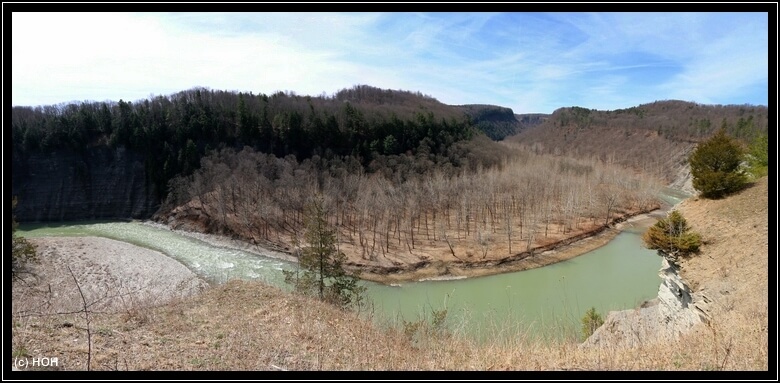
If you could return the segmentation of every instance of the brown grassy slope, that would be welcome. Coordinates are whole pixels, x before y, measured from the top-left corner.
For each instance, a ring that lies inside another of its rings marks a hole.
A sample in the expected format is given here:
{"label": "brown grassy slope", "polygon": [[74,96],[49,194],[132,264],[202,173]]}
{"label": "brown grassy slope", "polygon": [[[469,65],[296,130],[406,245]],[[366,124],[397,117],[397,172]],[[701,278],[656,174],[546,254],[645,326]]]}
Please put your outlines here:
{"label": "brown grassy slope", "polygon": [[709,200],[701,199],[685,201],[678,207],[694,229],[701,233],[705,242],[701,254],[683,262],[681,275],[691,286],[694,291],[703,291],[713,302],[710,309],[713,325],[707,328],[701,327],[699,334],[703,336],[719,336],[723,347],[720,356],[727,359],[724,354],[731,349],[732,362],[743,368],[767,368],[769,291],[769,234],[768,230],[769,206],[768,178],[764,177],[742,192],[721,200]]}
{"label": "brown grassy slope", "polygon": [[[287,294],[277,289],[253,282],[234,281],[208,290],[200,295],[155,308],[136,308],[118,314],[94,315],[91,325],[93,335],[92,368],[104,370],[275,370],[280,369],[313,370],[686,370],[768,370],[768,183],[765,177],[753,187],[737,195],[718,201],[686,201],[680,208],[695,230],[701,232],[707,242],[700,255],[683,262],[683,276],[695,289],[711,291],[711,322],[674,341],[628,349],[579,349],[577,343],[539,344],[523,339],[511,339],[479,345],[454,336],[435,336],[409,341],[402,331],[381,329],[355,316],[313,300]],[[60,315],[40,317],[14,317],[12,352],[36,356],[58,356],[64,369],[84,369],[88,357],[84,317]]]}

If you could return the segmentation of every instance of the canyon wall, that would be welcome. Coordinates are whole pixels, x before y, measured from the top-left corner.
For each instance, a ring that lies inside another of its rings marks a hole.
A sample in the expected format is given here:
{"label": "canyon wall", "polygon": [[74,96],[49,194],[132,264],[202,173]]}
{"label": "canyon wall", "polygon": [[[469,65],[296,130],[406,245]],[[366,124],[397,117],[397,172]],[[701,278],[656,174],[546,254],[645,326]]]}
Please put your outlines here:
{"label": "canyon wall", "polygon": [[17,152],[12,154],[12,195],[17,197],[18,203],[14,213],[18,222],[37,222],[70,220],[103,219],[146,218],[153,214],[159,205],[153,185],[148,180],[145,167],[145,159],[141,154],[122,148],[94,147],[78,152],[63,150],[49,153],[37,152],[21,154]]}

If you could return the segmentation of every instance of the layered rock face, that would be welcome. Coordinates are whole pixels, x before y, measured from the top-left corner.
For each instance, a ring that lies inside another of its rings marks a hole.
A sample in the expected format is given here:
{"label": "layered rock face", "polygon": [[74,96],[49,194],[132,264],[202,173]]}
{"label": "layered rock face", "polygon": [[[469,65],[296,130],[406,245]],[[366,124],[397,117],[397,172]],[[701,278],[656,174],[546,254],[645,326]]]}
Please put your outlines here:
{"label": "layered rock face", "polygon": [[98,147],[87,149],[81,153],[70,151],[60,151],[52,153],[33,153],[25,155],[13,154],[12,175],[12,195],[17,197],[18,203],[14,213],[18,222],[36,222],[93,219],[142,218],[151,216],[157,208],[156,193],[152,184],[148,184],[143,155],[121,148]]}
{"label": "layered rock face", "polygon": [[678,267],[664,257],[659,274],[662,280],[657,298],[647,302],[637,309],[610,312],[602,325],[583,343],[580,347],[634,347],[646,343],[673,339],[689,330],[696,324],[709,319],[706,313],[707,309],[708,299],[700,294],[692,294],[687,284],[680,278]]}
{"label": "layered rock face", "polygon": [[667,332],[666,336],[674,336],[686,331],[695,325],[695,324],[707,319],[703,311],[700,307],[704,302],[698,303],[699,299],[694,300],[689,287],[679,276],[679,269],[674,263],[670,262],[664,256],[662,264],[662,267],[659,273],[662,279],[662,283],[659,288],[658,298],[659,302],[658,309],[658,313],[665,326],[660,326]]}

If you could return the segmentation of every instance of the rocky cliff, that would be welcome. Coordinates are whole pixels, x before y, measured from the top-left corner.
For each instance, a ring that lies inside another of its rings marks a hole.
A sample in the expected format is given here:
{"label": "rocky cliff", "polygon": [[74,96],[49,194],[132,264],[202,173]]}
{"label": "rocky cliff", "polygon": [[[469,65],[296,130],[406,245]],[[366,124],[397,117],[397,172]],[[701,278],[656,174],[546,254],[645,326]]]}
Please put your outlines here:
{"label": "rocky cliff", "polygon": [[147,176],[142,155],[122,148],[95,147],[86,149],[82,152],[60,151],[49,153],[36,152],[23,154],[16,152],[12,154],[12,195],[17,197],[18,204],[14,213],[18,222],[31,222],[94,219],[143,218],[151,216],[157,208],[156,192],[152,184],[147,182]]}
{"label": "rocky cliff", "polygon": [[659,272],[662,281],[656,298],[633,310],[615,311],[609,313],[603,325],[596,330],[582,345],[582,347],[636,347],[648,342],[671,340],[688,331],[697,323],[710,320],[706,311],[710,300],[701,293],[692,294],[688,285],[679,277],[679,267],[663,257],[662,266]]}
{"label": "rocky cliff", "polygon": [[532,124],[531,120],[527,120],[524,126],[514,113],[512,109],[493,105],[481,105],[473,104],[471,105],[463,105],[456,107],[468,115],[475,127],[483,132],[490,138],[497,141],[518,133],[524,128]]}
{"label": "rocky cliff", "polygon": [[[612,347],[632,347],[659,341],[666,346],[671,340],[686,333],[688,343],[700,338],[709,345],[714,343],[714,334],[721,334],[720,339],[725,339],[724,348],[732,347],[731,342],[743,342],[739,353],[748,354],[766,352],[768,332],[768,308],[772,298],[768,292],[769,252],[768,211],[768,177],[763,177],[750,185],[744,190],[726,198],[717,200],[690,198],[677,205],[676,209],[684,215],[693,229],[702,234],[703,242],[700,254],[678,260],[680,266],[663,259],[660,273],[661,283],[657,297],[635,309],[609,313],[604,323],[581,347],[603,346]],[[703,321],[707,326],[695,325]],[[763,360],[765,354],[757,356]]]}

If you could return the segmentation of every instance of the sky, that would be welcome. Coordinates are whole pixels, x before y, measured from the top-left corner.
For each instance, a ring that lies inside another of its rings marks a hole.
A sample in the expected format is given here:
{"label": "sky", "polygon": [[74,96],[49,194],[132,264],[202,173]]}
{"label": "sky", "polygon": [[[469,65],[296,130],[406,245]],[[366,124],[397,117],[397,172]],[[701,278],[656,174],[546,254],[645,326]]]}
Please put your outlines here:
{"label": "sky", "polygon": [[212,89],[270,94],[281,91],[314,96],[332,94],[355,85],[420,92],[448,105],[491,104],[512,108],[515,113],[550,113],[561,107],[575,106],[610,111],[662,100],[681,100],[707,104],[740,104],[769,105],[769,13],[494,13],[472,12],[432,13],[65,13],[11,13],[11,105],[34,106],[86,101],[136,101],[199,87]]}

